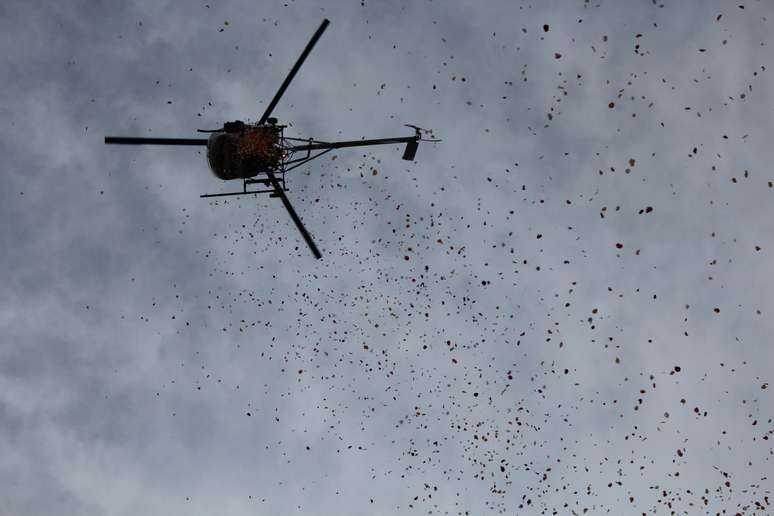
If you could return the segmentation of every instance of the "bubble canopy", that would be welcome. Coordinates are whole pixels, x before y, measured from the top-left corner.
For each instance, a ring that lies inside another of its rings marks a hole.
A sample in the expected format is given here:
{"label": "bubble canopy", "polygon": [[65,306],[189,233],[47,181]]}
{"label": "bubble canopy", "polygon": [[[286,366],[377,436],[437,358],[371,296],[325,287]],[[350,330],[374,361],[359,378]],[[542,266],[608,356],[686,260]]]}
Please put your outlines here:
{"label": "bubble canopy", "polygon": [[272,126],[254,126],[246,125],[238,132],[229,132],[221,131],[212,133],[207,142],[207,157],[210,170],[217,177],[223,180],[228,180],[253,177],[267,170],[276,170],[280,165],[283,154],[280,145],[280,137],[279,130]]}

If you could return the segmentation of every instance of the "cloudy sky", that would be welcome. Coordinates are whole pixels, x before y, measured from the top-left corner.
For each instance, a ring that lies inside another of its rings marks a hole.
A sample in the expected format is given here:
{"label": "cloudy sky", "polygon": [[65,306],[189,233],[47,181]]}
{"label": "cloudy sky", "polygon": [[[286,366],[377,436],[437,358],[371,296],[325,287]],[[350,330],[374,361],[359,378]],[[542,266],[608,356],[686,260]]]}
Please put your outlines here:
{"label": "cloudy sky", "polygon": [[[2,168],[0,195],[0,513],[12,515],[481,514],[771,514],[774,461],[774,347],[774,241],[772,28],[774,9],[769,1],[379,1],[5,1],[0,5]],[[401,160],[401,146],[339,150],[288,175],[288,193],[325,256],[315,261],[276,198],[204,200],[197,195],[233,189],[210,175],[201,148],[105,146],[104,135],[196,137],[195,128],[216,128],[229,119],[256,120],[323,17],[332,22],[275,111],[290,135],[333,140],[411,135],[406,123],[432,128],[443,143],[421,145],[415,163]]]}

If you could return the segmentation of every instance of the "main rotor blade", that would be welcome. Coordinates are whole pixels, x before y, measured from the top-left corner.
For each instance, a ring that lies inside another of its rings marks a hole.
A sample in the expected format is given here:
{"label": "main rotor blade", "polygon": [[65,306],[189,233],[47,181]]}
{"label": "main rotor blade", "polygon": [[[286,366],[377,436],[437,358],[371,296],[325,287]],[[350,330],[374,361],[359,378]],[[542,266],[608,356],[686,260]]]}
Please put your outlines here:
{"label": "main rotor blade", "polygon": [[322,256],[307,230],[302,223],[301,220],[290,203],[282,187],[273,172],[267,171],[266,174],[275,190],[275,194],[280,198],[310,249],[316,258],[320,259]]}
{"label": "main rotor blade", "polygon": [[258,125],[262,124],[268,119],[279,100],[283,95],[289,84],[292,80],[318,40],[330,22],[328,19],[324,19],[320,26],[314,34],[303,51],[295,64],[282,84],[267,108],[265,112],[258,122]]}
{"label": "main rotor blade", "polygon": [[126,144],[143,145],[147,144],[158,145],[173,145],[196,146],[207,146],[207,139],[194,139],[172,138],[151,138],[129,137],[105,137],[105,144]]}

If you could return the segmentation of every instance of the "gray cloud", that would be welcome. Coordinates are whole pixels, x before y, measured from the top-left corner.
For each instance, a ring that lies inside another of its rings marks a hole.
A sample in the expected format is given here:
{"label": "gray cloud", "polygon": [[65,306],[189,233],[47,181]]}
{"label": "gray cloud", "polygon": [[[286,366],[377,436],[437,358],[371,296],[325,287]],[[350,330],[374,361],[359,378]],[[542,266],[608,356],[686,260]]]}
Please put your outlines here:
{"label": "gray cloud", "polygon": [[[769,511],[771,446],[771,227],[770,114],[769,4],[706,2],[557,2],[523,3],[311,2],[109,3],[71,1],[47,4],[16,2],[0,6],[1,114],[5,122],[0,262],[5,273],[0,320],[0,512],[10,514],[351,514],[524,512],[569,514]],[[402,162],[398,146],[334,153],[292,174],[289,194],[325,255],[313,261],[281,206],[268,198],[206,202],[198,194],[229,189],[208,174],[203,154],[192,149],[113,148],[101,143],[105,135],[193,136],[196,128],[218,127],[224,120],[257,118],[323,16],[331,25],[276,111],[291,135],[346,139],[404,134],[404,122],[433,128],[444,143],[420,146],[416,163]]]}

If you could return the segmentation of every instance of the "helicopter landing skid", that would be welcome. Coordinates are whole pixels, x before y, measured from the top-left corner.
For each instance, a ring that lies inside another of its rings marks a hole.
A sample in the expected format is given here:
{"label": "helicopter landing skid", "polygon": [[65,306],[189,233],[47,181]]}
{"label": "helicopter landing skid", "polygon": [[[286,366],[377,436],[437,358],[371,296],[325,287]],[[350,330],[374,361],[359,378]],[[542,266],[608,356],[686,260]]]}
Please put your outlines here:
{"label": "helicopter landing skid", "polygon": [[[265,185],[272,185],[271,179],[265,178],[261,179],[244,179],[243,186],[243,191],[239,192],[232,192],[213,194],[201,194],[199,198],[225,197],[268,193],[271,198],[278,197],[276,189],[274,188],[258,190],[248,190],[248,185],[258,184]],[[278,178],[278,182],[281,186],[283,191],[288,191],[285,185],[284,177]]]}

